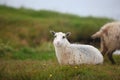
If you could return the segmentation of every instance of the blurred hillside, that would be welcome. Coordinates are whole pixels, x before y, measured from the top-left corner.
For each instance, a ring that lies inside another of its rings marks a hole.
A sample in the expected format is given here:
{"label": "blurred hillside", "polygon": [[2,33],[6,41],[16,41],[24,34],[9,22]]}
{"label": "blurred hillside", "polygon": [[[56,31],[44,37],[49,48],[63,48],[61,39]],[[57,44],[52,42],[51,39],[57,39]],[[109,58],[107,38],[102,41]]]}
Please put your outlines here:
{"label": "blurred hillside", "polygon": [[44,10],[36,11],[30,9],[26,9],[22,8],[18,9],[2,6],[0,6],[0,41],[3,43],[7,43],[15,47],[28,46],[34,47],[39,45],[44,42],[46,42],[52,40],[52,37],[50,33],[48,32],[51,30],[67,32],[72,32],[72,34],[70,37],[70,41],[77,42],[79,42],[83,40],[89,40],[91,35],[97,31],[102,25],[113,20],[105,18],[86,17],[82,17],[74,15],[69,14],[65,14],[57,12]]}

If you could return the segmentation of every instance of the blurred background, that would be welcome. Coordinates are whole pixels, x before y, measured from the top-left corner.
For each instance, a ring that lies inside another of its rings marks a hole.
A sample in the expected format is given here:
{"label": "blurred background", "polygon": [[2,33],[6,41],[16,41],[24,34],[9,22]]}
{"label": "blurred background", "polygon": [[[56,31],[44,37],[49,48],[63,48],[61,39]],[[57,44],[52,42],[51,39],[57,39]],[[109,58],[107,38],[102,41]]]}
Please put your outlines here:
{"label": "blurred background", "polygon": [[113,21],[119,21],[120,19],[120,9],[119,11],[120,5],[119,6],[120,1],[118,0],[104,0],[106,1],[94,0],[89,1],[87,0],[62,0],[58,1],[54,0],[48,1],[50,0],[0,0],[0,51],[1,56],[6,53],[10,53],[10,58],[14,53],[18,54],[20,50],[21,52],[19,53],[27,53],[23,51],[25,51],[32,52],[36,51],[41,52],[46,51],[44,52],[54,51],[54,49],[52,43],[53,37],[49,32],[50,30],[66,32],[70,32],[73,34],[68,38],[70,42],[82,43],[87,44],[91,44],[97,47],[99,47],[96,42],[99,42],[99,39],[93,40],[91,39],[91,35],[95,33],[97,31],[106,23]]}
{"label": "blurred background", "polygon": [[119,12],[120,4],[119,6],[120,2],[119,0],[107,0],[103,1],[97,0],[90,0],[92,1],[87,0],[81,1],[83,0],[68,0],[70,1],[66,0],[57,1],[55,0],[48,1],[50,0],[35,0],[37,1],[31,0],[25,0],[27,1],[21,0],[0,0],[0,4],[16,8],[20,8],[22,7],[30,9],[39,10],[43,9],[44,10],[49,10],[58,11],[63,13],[67,13],[74,14],[81,16],[92,16],[107,17],[116,19],[120,20],[120,10]]}

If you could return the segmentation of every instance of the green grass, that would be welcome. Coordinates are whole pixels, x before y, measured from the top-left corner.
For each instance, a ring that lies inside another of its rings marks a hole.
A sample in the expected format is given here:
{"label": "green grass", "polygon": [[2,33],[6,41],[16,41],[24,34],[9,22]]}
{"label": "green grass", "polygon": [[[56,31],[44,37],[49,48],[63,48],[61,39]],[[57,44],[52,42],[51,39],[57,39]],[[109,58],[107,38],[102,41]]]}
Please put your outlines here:
{"label": "green grass", "polygon": [[0,80],[108,80],[119,80],[120,78],[120,59],[120,55],[118,56],[119,55],[114,56],[114,58],[117,64],[113,66],[105,55],[105,60],[103,64],[99,65],[84,65],[86,64],[80,65],[76,65],[72,66],[66,65],[59,65],[58,61],[57,60],[53,46],[53,44],[51,43],[44,43],[40,46],[35,48],[29,47],[23,47],[14,49],[8,44],[1,44],[0,49]]}
{"label": "green grass", "polygon": [[66,65],[60,65],[57,60],[53,46],[51,43],[43,43],[42,46],[35,48],[27,47],[23,47],[18,49],[12,50],[9,46],[4,44],[4,45],[1,46],[8,46],[0,50],[6,51],[3,54],[2,53],[1,51],[0,55],[1,53],[0,60],[0,80],[108,80],[119,80],[120,78],[120,55],[115,55],[114,58],[117,64],[116,65],[112,65],[106,55],[105,58],[104,63],[100,65],[84,65],[86,64],[80,65],[76,65],[72,66]]}
{"label": "green grass", "polygon": [[7,44],[1,43],[0,44],[0,58],[8,60],[10,59],[17,60],[24,60],[28,59],[35,60],[48,60],[52,58],[55,58],[54,49],[53,44],[50,42],[45,43],[45,42],[41,44],[42,45],[35,48],[29,47],[23,47],[25,46],[18,48],[14,48],[11,46]]}
{"label": "green grass", "polygon": [[113,21],[112,19],[104,18],[100,18],[89,16],[90,17],[85,17],[69,14],[65,14],[53,11],[42,10],[36,11],[30,9],[26,9],[22,8],[18,9],[2,6],[0,6],[0,36],[4,43],[9,42],[10,44],[11,45],[16,47],[27,46],[35,47],[40,45],[43,41],[51,41],[52,39],[52,37],[50,33],[48,32],[51,30],[66,32],[72,32],[72,35],[70,36],[70,40],[79,42],[82,40],[86,40],[91,37],[90,36],[98,30],[99,30],[100,27],[106,23],[109,22]]}
{"label": "green grass", "polygon": [[120,55],[118,56],[119,55],[114,56],[114,58],[117,64],[113,66],[105,55],[105,60],[103,64],[99,65],[88,65],[82,64],[84,65],[76,65],[72,66],[66,65],[59,65],[58,61],[57,60],[53,46],[53,44],[51,43],[44,43],[40,46],[35,48],[29,47],[23,47],[14,49],[10,46],[7,44],[1,44],[0,49],[0,80],[108,80],[119,80],[120,78],[120,59]]}
{"label": "green grass", "polygon": [[[115,58],[117,57],[120,58],[120,56],[114,56],[115,59],[117,63],[118,64],[114,65],[110,64],[108,60],[105,61],[104,64],[100,65],[79,65],[71,66],[59,65],[56,58],[51,58],[47,60],[43,59],[44,60],[33,60],[29,59],[23,60],[8,60],[0,59],[0,80],[42,80],[40,79],[45,80],[119,80],[120,78],[120,63],[120,59]],[[40,55],[39,57],[41,57]]]}

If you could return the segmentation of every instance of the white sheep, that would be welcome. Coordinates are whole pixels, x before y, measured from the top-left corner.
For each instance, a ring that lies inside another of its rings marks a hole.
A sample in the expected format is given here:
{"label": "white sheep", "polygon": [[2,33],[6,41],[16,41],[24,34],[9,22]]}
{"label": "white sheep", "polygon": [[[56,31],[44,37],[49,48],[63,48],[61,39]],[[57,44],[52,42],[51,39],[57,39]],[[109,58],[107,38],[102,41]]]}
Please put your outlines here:
{"label": "white sheep", "polygon": [[100,38],[101,40],[101,52],[103,55],[103,57],[106,53],[109,59],[112,63],[113,64],[115,64],[116,63],[113,58],[112,56],[114,52],[114,51],[119,50],[120,50],[120,22],[110,22],[112,23],[108,23],[104,25],[103,24],[103,28],[102,26],[101,29],[94,34],[93,33],[92,38]]}
{"label": "white sheep", "polygon": [[55,48],[56,56],[58,60],[59,64],[66,65],[72,65],[87,64],[102,64],[103,62],[103,57],[99,50],[94,47],[90,45],[75,44],[71,44],[67,39],[66,37],[70,35],[72,33],[68,32],[66,33],[58,32],[50,31],[54,36],[55,37],[53,43]]}

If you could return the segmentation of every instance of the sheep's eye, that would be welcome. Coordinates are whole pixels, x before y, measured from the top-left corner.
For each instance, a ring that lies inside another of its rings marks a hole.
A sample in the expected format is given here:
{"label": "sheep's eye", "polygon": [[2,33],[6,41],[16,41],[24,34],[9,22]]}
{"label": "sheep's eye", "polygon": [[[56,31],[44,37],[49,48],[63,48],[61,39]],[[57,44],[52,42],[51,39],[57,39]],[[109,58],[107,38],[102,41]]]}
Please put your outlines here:
{"label": "sheep's eye", "polygon": [[66,36],[61,37],[64,39],[65,37]]}

